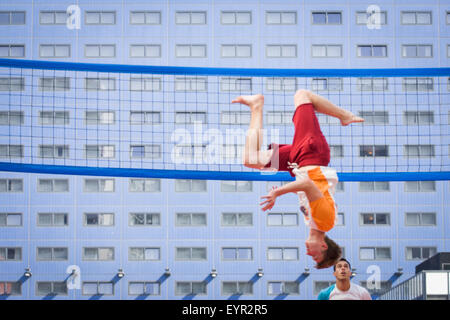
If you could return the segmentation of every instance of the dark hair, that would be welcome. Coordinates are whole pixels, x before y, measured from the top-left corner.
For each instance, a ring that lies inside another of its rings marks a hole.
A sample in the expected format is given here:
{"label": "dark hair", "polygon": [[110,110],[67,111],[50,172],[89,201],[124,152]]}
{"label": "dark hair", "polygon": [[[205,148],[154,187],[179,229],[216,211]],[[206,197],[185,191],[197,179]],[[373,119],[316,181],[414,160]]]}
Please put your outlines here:
{"label": "dark hair", "polygon": [[348,266],[349,264],[349,269],[351,269],[351,265],[349,261],[342,257],[336,262],[336,263],[333,267],[334,272],[336,270],[336,266],[338,262],[343,261],[347,262]]}
{"label": "dark hair", "polygon": [[327,245],[327,249],[323,251],[323,260],[319,263],[316,264],[315,268],[320,269],[327,268],[335,265],[342,254],[342,250],[339,246],[339,245],[325,235],[324,240]]}

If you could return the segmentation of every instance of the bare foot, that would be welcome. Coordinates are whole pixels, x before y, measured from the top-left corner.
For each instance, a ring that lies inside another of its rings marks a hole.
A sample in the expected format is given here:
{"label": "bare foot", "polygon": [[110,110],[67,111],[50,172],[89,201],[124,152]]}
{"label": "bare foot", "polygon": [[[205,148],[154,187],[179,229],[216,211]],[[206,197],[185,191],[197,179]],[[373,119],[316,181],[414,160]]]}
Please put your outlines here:
{"label": "bare foot", "polygon": [[262,108],[264,104],[264,96],[261,94],[257,94],[255,95],[248,95],[240,96],[234,99],[231,103],[239,103],[247,105],[253,110],[255,109]]}
{"label": "bare foot", "polygon": [[352,123],[357,122],[362,122],[366,121],[362,118],[353,114],[354,113],[348,112],[348,115],[341,119],[341,122],[342,126],[346,126]]}

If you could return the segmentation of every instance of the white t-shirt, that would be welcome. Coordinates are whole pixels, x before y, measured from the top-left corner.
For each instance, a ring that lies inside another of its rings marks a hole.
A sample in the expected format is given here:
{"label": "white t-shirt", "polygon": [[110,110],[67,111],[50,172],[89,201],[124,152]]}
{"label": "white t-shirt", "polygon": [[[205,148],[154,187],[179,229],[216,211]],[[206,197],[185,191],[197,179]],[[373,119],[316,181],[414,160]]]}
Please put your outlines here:
{"label": "white t-shirt", "polygon": [[349,290],[345,291],[342,291],[337,288],[337,284],[331,292],[329,296],[329,300],[372,300],[372,299],[368,291],[364,288],[356,284],[350,282],[350,286]]}

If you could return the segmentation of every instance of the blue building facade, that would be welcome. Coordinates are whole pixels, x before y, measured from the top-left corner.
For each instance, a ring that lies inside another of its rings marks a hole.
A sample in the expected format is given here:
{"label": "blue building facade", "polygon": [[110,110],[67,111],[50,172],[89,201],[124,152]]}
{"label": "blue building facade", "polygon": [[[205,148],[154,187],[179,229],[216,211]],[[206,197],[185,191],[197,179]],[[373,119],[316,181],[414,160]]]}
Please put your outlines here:
{"label": "blue building facade", "polygon": [[[263,213],[259,207],[260,198],[279,182],[211,181],[98,177],[0,172],[0,299],[316,299],[318,292],[334,281],[331,269],[315,270],[313,261],[306,254],[304,242],[308,235],[295,195],[280,197],[271,213]],[[339,4],[334,1],[140,1],[30,1],[3,1],[0,5],[0,56],[4,58],[119,64],[248,68],[362,68],[448,67],[450,59],[450,3],[446,1],[378,1],[379,20],[371,24],[366,12],[371,2],[347,1]],[[418,263],[437,252],[450,251],[449,181],[404,182],[341,182],[335,197],[339,207],[339,223],[329,235],[344,248],[344,255],[352,264],[355,274],[352,281],[365,286],[376,279],[378,286],[369,288],[374,297],[384,290],[412,276]],[[445,100],[432,102],[440,105],[433,114],[422,114],[426,132],[432,132],[434,123],[447,130],[450,118],[449,103]],[[7,101],[2,101],[0,107],[1,132],[17,130]],[[79,29],[76,20],[66,23],[67,9],[72,4],[79,13]],[[339,138],[331,137],[330,144],[342,144],[345,152],[350,146]],[[402,121],[391,114],[391,121],[399,121],[396,131],[407,130]],[[108,121],[108,114],[94,117],[94,121]],[[82,114],[78,114],[79,128],[85,126]],[[336,128],[330,127],[328,134],[340,134]],[[372,128],[373,134],[382,136],[381,132]],[[395,112],[409,111],[402,106]],[[335,160],[345,164],[346,157]],[[31,277],[23,275],[28,267]]]}

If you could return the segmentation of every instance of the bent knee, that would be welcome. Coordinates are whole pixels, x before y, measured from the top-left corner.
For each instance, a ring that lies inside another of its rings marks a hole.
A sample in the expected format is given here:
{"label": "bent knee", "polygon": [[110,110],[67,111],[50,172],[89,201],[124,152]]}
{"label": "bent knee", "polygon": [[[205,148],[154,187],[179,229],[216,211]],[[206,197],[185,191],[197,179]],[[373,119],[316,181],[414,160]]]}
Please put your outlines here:
{"label": "bent knee", "polygon": [[298,90],[297,90],[294,96],[294,101],[295,107],[297,107],[302,104],[309,103],[311,103],[310,94],[311,92],[308,90],[304,89],[300,89]]}

